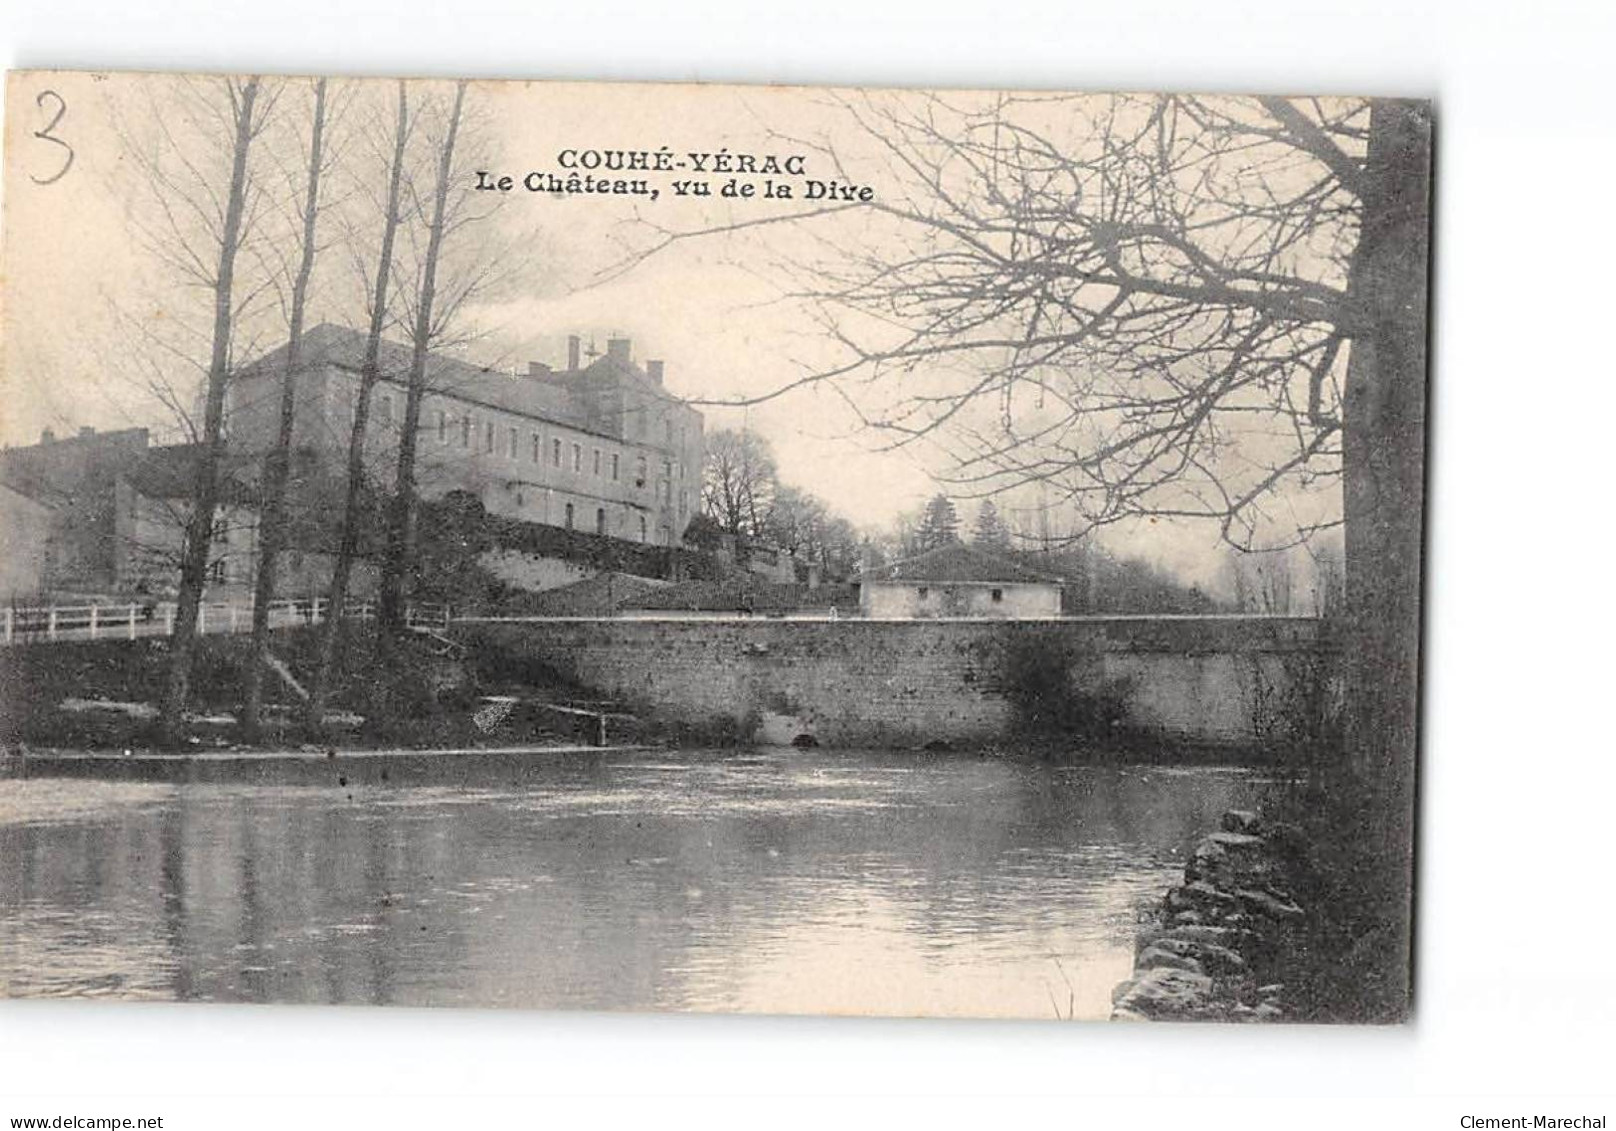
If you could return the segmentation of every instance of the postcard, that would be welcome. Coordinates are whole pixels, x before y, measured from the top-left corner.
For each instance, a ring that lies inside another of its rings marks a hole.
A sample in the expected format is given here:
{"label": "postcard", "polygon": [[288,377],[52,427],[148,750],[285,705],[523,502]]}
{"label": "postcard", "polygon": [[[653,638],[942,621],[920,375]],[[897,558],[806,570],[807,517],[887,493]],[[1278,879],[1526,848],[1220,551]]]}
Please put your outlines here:
{"label": "postcard", "polygon": [[814,88],[137,73],[12,72],[6,82],[0,444],[0,995],[193,1001],[1241,1023],[1396,1023],[1409,1014],[1431,175],[1431,106],[1397,98]]}

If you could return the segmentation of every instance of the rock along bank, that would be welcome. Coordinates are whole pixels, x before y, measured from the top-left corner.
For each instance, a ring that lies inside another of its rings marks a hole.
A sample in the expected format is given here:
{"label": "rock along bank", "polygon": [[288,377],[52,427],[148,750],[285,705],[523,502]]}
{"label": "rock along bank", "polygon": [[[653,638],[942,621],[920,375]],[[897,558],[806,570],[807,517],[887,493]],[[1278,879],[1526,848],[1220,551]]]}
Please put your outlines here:
{"label": "rock along bank", "polygon": [[1113,994],[1112,1020],[1251,1022],[1285,1020],[1289,1015],[1285,984],[1301,945],[1305,914],[1292,895],[1304,856],[1298,831],[1292,826],[1268,823],[1252,812],[1233,810],[1223,814],[1220,830],[1201,839],[1184,869],[1184,882],[1168,891],[1155,922],[1140,931],[1132,978],[1118,985]]}

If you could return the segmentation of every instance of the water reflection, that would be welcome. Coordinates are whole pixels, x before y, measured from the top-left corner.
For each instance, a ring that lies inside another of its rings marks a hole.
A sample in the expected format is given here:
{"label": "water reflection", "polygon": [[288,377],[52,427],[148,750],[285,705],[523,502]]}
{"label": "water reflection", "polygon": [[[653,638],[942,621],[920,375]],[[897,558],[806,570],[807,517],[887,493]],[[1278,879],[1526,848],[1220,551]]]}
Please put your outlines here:
{"label": "water reflection", "polygon": [[748,753],[380,758],[253,764],[247,784],[240,765],[118,766],[124,780],[31,778],[0,782],[0,990],[15,996],[86,995],[201,1000],[1007,1016],[1106,1016],[1111,987],[1128,972],[1135,915],[1171,881],[1192,839],[1253,788],[1242,774],[1213,770],[1056,768],[958,756],[778,750]]}

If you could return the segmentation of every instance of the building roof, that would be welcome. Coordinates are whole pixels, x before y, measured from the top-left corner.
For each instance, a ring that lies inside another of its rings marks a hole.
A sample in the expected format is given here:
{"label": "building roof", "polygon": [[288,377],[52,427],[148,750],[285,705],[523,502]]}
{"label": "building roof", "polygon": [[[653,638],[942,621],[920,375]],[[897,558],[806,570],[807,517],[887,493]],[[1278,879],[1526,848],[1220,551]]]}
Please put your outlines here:
{"label": "building roof", "polygon": [[806,585],[769,582],[751,574],[737,574],[720,580],[696,580],[677,584],[619,602],[618,607],[626,610],[769,614],[781,614],[795,611],[840,609],[851,612],[858,608],[857,592],[850,586],[829,584],[812,587]]}
{"label": "building roof", "polygon": [[[149,499],[186,500],[195,497],[198,470],[204,447],[200,444],[183,444],[149,448],[123,477],[138,492]],[[223,505],[254,506],[257,500],[250,486],[237,477],[232,461],[227,453],[221,460],[218,479],[218,502]]]}
{"label": "building roof", "polygon": [[943,584],[1034,584],[1061,585],[1061,579],[1032,569],[1021,564],[961,543],[952,543],[904,560],[866,571],[860,578],[865,583],[889,582]]}
{"label": "building roof", "polygon": [[13,490],[55,507],[82,502],[90,494],[111,490],[115,477],[142,460],[148,444],[148,431],[144,427],[101,432],[86,428],[75,435],[56,437],[48,432],[39,444],[0,449],[0,479]]}
{"label": "building roof", "polygon": [[[428,352],[426,382],[432,391],[522,415],[536,417],[582,430],[621,437],[621,421],[606,421],[587,395],[609,381],[630,386],[646,396],[682,404],[633,363],[604,354],[579,369],[518,374],[483,366],[439,352]],[[356,373],[362,369],[367,338],[366,332],[331,323],[322,323],[306,331],[301,344],[303,364],[327,364]],[[407,383],[413,351],[409,345],[383,339],[378,352],[381,379],[400,384]],[[282,345],[254,362],[248,370],[274,369],[283,364],[288,345]]]}

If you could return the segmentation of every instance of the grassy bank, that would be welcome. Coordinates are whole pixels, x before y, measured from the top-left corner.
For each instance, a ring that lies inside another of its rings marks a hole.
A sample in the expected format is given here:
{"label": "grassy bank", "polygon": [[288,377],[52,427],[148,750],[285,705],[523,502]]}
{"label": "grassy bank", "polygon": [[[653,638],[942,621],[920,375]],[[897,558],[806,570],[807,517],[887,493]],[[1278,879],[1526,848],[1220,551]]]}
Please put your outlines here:
{"label": "grassy bank", "polygon": [[[439,655],[431,642],[408,638],[384,650],[367,627],[357,627],[341,644],[328,701],[330,725],[319,735],[303,730],[299,697],[271,674],[262,746],[272,748],[339,741],[345,745],[421,748],[499,745],[519,741],[574,740],[559,720],[485,703],[484,696],[517,693],[528,698],[568,700],[584,694],[548,673],[484,671],[475,662]],[[170,656],[166,639],[24,644],[0,650],[0,743],[83,749],[152,748],[156,738],[153,713],[162,695]],[[251,662],[250,639],[244,636],[206,636],[199,639],[192,683],[192,746],[217,747],[241,744],[238,726],[246,665]],[[300,627],[276,633],[274,652],[301,681],[316,667],[318,632]],[[134,705],[127,709],[63,710],[63,702],[72,699]]]}

